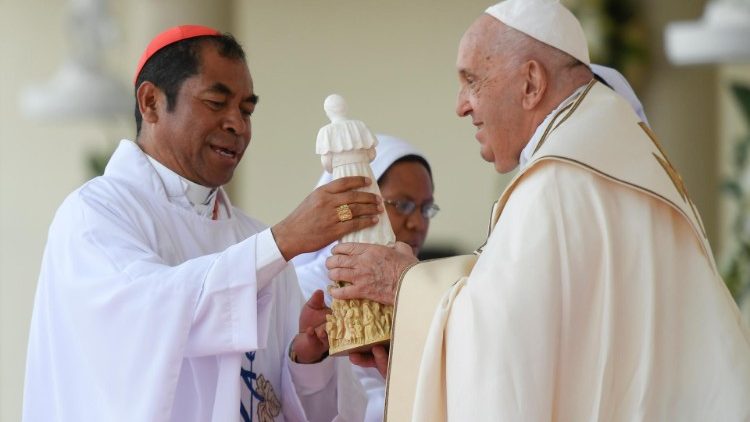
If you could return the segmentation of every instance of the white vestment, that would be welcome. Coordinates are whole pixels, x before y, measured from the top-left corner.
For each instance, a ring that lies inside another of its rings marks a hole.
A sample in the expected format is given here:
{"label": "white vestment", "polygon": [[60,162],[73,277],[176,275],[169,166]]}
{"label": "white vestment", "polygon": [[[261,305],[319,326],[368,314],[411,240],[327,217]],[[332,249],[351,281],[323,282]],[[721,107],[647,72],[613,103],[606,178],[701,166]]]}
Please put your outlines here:
{"label": "white vestment", "polygon": [[282,259],[268,228],[232,207],[222,189],[217,192],[227,218],[212,220],[180,205],[185,199],[178,180],[162,178],[136,144],[124,139],[113,155],[103,177],[95,178],[71,194],[59,208],[50,229],[37,290],[29,342],[23,412],[25,421],[232,421],[245,420],[278,421],[331,420],[337,413],[361,415],[364,408],[337,410],[335,369],[331,359],[315,365],[293,364],[286,353],[297,330],[302,299],[293,269]]}
{"label": "white vestment", "polygon": [[[680,179],[647,129],[622,99],[599,83],[594,83],[553,119],[528,165],[520,172],[500,199],[500,217],[469,276],[460,280],[446,293],[432,323],[419,368],[413,415],[392,420],[439,421],[750,421],[750,335],[716,269],[699,218]],[[399,315],[408,315],[410,304],[397,302],[394,331],[399,331]],[[394,342],[392,348],[411,347]]]}

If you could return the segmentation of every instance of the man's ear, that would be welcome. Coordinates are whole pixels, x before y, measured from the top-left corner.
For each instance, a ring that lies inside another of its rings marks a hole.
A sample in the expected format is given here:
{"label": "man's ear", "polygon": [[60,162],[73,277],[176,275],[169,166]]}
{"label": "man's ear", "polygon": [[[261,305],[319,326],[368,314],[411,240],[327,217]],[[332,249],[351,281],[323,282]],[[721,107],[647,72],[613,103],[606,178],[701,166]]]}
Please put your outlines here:
{"label": "man's ear", "polygon": [[526,62],[523,68],[524,84],[524,88],[522,104],[524,110],[533,110],[542,100],[546,92],[549,76],[545,68],[536,60],[533,59]]}
{"label": "man's ear", "polygon": [[148,81],[144,81],[137,89],[136,96],[137,105],[142,116],[143,122],[154,123],[158,121],[159,114],[165,107],[160,105],[160,103],[165,101],[165,97],[162,91],[152,83]]}

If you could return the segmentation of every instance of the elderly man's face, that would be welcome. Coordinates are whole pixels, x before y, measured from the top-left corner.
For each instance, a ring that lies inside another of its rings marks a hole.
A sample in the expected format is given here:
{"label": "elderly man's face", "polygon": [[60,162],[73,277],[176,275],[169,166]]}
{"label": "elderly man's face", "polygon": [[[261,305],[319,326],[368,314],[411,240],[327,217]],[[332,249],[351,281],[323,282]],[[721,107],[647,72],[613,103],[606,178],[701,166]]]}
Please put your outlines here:
{"label": "elderly man's face", "polygon": [[184,81],[178,93],[174,111],[162,113],[156,128],[158,142],[153,146],[158,150],[151,152],[165,165],[191,181],[209,187],[216,187],[229,182],[250,141],[251,135],[250,116],[254,110],[255,102],[252,80],[245,61],[221,57],[213,46],[205,46],[201,53],[200,72]]}
{"label": "elderly man's face", "polygon": [[489,16],[484,15],[475,21],[462,38],[459,48],[457,63],[460,85],[457,101],[456,112],[460,117],[471,116],[472,122],[477,127],[476,138],[480,144],[482,158],[489,162],[493,162],[497,171],[503,173],[511,171],[518,165],[520,153],[528,140],[522,132],[520,115],[522,111],[520,103],[522,90],[518,71],[511,66],[507,66],[505,53],[497,47],[498,35],[501,31],[501,23]]}

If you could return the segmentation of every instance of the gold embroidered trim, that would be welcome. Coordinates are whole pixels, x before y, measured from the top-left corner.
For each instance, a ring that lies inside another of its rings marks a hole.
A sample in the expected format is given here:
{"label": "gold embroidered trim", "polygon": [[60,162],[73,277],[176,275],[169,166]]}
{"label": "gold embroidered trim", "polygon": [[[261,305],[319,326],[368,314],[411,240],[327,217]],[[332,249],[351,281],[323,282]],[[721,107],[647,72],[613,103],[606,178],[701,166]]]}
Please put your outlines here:
{"label": "gold embroidered trim", "polygon": [[[596,82],[593,78],[587,85],[574,102],[564,107],[555,115],[543,134],[539,142],[531,155],[535,154],[546,141],[551,131],[560,126],[578,107]],[[567,111],[568,111],[560,122],[555,126],[555,121]]]}
{"label": "gold embroidered trim", "polygon": [[701,219],[688,192],[683,180],[681,176],[674,167],[668,158],[665,151],[658,140],[654,132],[644,122],[639,122],[638,125],[647,135],[662,156],[660,156],[655,153],[651,153],[656,159],[667,174],[685,203],[689,205],[694,218],[697,223],[704,238],[707,239],[706,232]]}
{"label": "gold embroidered trim", "polygon": [[[395,327],[392,322],[396,320],[397,313],[399,296],[401,289],[401,285],[404,278],[408,271],[416,265],[422,262],[428,262],[432,260],[426,260],[424,261],[418,261],[408,265],[401,273],[397,282],[396,289],[396,294],[394,299],[393,308],[393,313],[391,323],[391,332],[390,330],[391,339],[395,338]],[[387,369],[386,378],[386,386],[390,378],[391,358],[392,355],[389,353],[388,365]],[[388,394],[386,394],[384,404],[384,409],[388,408],[387,404],[388,400]]]}
{"label": "gold embroidered trim", "polygon": [[499,204],[499,199],[493,203],[491,214],[489,221],[487,233],[487,237],[483,244],[476,249],[473,253],[479,256],[488,242],[493,229],[496,223],[499,218],[499,214],[497,211]]}
{"label": "gold embroidered trim", "polygon": [[560,126],[569,117],[574,113],[595,83],[597,83],[596,79],[592,79],[587,85],[581,93],[574,103],[572,108],[565,116],[555,127],[556,128]]}
{"label": "gold embroidered trim", "polygon": [[[672,201],[656,192],[644,187],[626,181],[601,171],[600,170],[580,161],[567,157],[552,155],[548,155],[539,159],[537,163],[543,161],[552,160],[568,162],[577,166],[591,170],[592,172],[605,178],[645,193],[651,196],[662,200],[683,216],[690,222],[690,219],[680,207]],[[704,242],[699,242],[704,253],[711,264],[711,266],[716,273],[717,270],[714,265],[711,253]],[[695,217],[697,217],[697,211],[692,205],[690,201],[691,208]],[[699,229],[703,229],[699,218],[696,218],[699,224]],[[703,235],[705,239],[705,231]]]}

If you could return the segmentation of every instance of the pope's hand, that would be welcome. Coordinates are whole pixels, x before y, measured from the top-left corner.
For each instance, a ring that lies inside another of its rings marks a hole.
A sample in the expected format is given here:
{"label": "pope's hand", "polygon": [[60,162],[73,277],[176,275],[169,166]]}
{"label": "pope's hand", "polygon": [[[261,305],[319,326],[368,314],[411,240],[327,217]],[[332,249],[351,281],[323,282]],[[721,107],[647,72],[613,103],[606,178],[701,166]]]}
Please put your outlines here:
{"label": "pope's hand", "polygon": [[[287,261],[302,253],[316,251],[352,232],[377,224],[379,214],[384,210],[382,200],[375,194],[355,190],[368,186],[372,182],[369,178],[358,176],[339,178],[316,189],[288,216],[271,229],[275,240],[282,255]],[[352,214],[346,215],[336,209],[343,205],[347,205]]]}
{"label": "pope's hand", "polygon": [[326,357],[329,347],[328,338],[325,329],[326,319],[326,315],[331,313],[330,309],[325,306],[323,290],[316,290],[301,311],[299,322],[299,334],[294,338],[291,349],[298,363],[311,363],[318,362]]}
{"label": "pope's hand", "polygon": [[418,261],[414,255],[410,246],[402,242],[397,242],[394,248],[380,245],[356,243],[345,243],[335,246],[332,251],[333,255],[327,259],[326,265],[329,270],[329,279],[351,283],[343,287],[330,289],[332,297],[339,299],[356,299],[361,298],[373,300],[385,304],[393,304],[401,274],[409,267]]}

